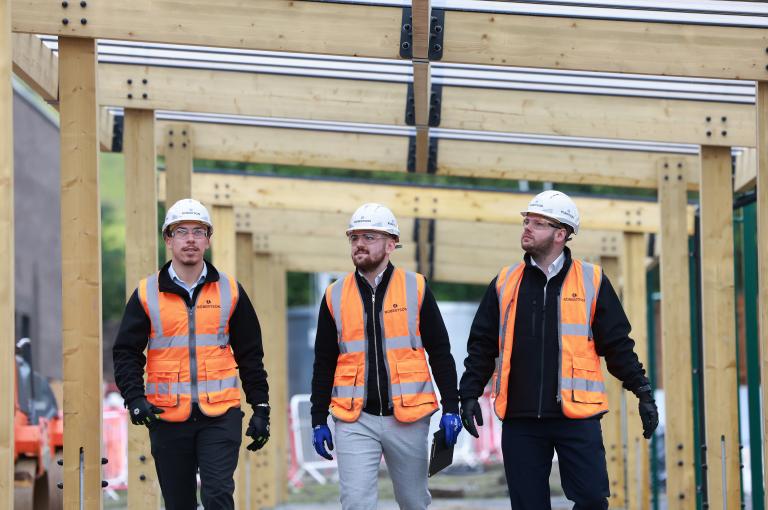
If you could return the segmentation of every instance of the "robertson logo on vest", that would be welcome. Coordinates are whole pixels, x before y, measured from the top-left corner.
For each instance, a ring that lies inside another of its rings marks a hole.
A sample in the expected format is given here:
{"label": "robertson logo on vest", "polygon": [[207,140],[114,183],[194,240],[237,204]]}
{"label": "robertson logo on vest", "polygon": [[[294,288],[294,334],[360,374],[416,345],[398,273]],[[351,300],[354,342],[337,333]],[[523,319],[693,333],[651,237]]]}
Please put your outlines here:
{"label": "robertson logo on vest", "polygon": [[407,312],[407,307],[398,307],[398,303],[397,305],[396,303],[391,306],[393,307],[384,311],[385,314],[397,312]]}
{"label": "robertson logo on vest", "polygon": [[564,301],[576,301],[585,302],[585,298],[583,297],[579,297],[576,293],[572,293],[571,297],[566,297],[565,296]]}
{"label": "robertson logo on vest", "polygon": [[197,308],[201,309],[210,308],[219,309],[222,307],[218,304],[212,304],[212,302],[210,299],[206,299],[205,303],[203,304],[199,304],[198,303]]}

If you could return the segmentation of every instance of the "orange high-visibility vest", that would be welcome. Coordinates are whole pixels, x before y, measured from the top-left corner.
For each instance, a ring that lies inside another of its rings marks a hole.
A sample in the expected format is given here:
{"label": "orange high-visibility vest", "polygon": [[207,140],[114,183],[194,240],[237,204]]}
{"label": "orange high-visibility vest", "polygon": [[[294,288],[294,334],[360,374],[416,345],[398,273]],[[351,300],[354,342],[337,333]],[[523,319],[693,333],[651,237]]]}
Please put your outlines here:
{"label": "orange high-visibility vest", "polygon": [[192,402],[198,403],[200,410],[208,416],[219,416],[231,408],[240,406],[240,397],[237,385],[237,366],[229,341],[229,320],[239,298],[237,282],[223,273],[219,273],[220,281],[204,283],[193,308],[189,308],[183,298],[177,294],[158,291],[158,274],[151,275],[139,283],[138,296],[151,322],[151,330],[147,351],[146,370],[147,374],[146,395],[149,402],[163,409],[164,413],[159,415],[160,419],[173,422],[185,421],[190,415]]}
{"label": "orange high-visibility vest", "polygon": [[[559,305],[559,366],[558,383],[559,393],[557,400],[561,403],[564,416],[571,418],[586,418],[602,414],[609,410],[604,380],[599,359],[595,349],[591,327],[594,317],[597,296],[602,278],[602,269],[598,266],[573,259],[561,289]],[[506,413],[510,370],[518,292],[525,265],[521,263],[502,269],[497,278],[496,286],[500,316],[499,339],[499,352],[492,381],[492,393],[496,415],[502,420]]]}
{"label": "orange high-visibility vest", "polygon": [[[382,345],[386,353],[385,364],[387,369],[390,401],[396,419],[401,422],[414,422],[435,412],[438,408],[419,328],[419,317],[425,289],[425,280],[422,275],[395,268],[388,283],[380,316],[375,320],[381,320],[383,338]],[[342,421],[352,422],[357,420],[367,398],[367,381],[366,362],[368,342],[376,340],[367,338],[366,319],[373,312],[371,303],[363,304],[354,273],[350,273],[342,279],[335,281],[326,291],[326,302],[336,324],[340,352],[335,371],[330,409],[333,416]]]}

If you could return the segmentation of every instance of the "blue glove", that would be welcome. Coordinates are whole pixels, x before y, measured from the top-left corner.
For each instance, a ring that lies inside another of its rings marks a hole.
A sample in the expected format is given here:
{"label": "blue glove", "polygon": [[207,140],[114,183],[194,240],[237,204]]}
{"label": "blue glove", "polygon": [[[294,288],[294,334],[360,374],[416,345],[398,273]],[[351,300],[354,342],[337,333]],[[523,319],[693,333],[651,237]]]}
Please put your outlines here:
{"label": "blue glove", "polygon": [[444,430],[445,434],[445,442],[448,447],[454,446],[457,440],[458,436],[462,429],[462,425],[461,420],[458,414],[450,413],[444,413],[440,421],[439,428]]}
{"label": "blue glove", "polygon": [[333,450],[332,433],[327,425],[319,425],[314,427],[313,432],[313,445],[318,455],[319,455],[329,460],[333,460],[333,458],[326,449],[325,445],[327,442],[328,449]]}

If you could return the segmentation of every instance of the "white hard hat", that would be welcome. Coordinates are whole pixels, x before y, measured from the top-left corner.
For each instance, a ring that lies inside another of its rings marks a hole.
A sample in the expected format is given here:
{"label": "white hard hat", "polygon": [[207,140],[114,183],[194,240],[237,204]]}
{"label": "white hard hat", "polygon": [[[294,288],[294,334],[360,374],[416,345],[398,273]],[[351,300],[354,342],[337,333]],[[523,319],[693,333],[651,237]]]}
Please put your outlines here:
{"label": "white hard hat", "polygon": [[578,234],[580,219],[579,212],[573,200],[564,193],[554,190],[547,190],[535,196],[530,202],[527,209],[520,212],[524,217],[529,213],[533,213],[550,218],[558,222],[569,226],[573,228],[574,234]]}
{"label": "white hard hat", "polygon": [[399,238],[400,233],[397,221],[391,210],[385,206],[375,203],[366,203],[357,209],[350,219],[349,225],[346,234],[358,230],[370,230],[383,232]]}
{"label": "white hard hat", "polygon": [[166,214],[164,223],[162,227],[162,232],[165,233],[167,228],[175,224],[188,221],[201,223],[207,226],[211,235],[213,228],[209,213],[205,206],[197,200],[189,198],[185,198],[178,201],[169,208]]}

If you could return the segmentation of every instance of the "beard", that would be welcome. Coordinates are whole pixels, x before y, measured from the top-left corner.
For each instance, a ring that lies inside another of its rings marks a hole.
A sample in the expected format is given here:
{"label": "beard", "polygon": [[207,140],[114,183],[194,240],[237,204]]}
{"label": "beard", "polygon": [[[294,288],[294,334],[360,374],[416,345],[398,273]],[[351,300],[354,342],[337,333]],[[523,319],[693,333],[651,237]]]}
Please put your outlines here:
{"label": "beard", "polygon": [[555,235],[553,231],[552,235],[547,238],[537,241],[535,239],[528,241],[528,245],[521,237],[521,248],[532,257],[536,257],[549,254],[553,248]]}
{"label": "beard", "polygon": [[[357,269],[363,272],[369,272],[377,268],[384,260],[386,255],[384,252],[375,255],[366,250],[358,250],[352,257],[353,263]],[[366,256],[358,259],[357,254],[366,254]]]}

